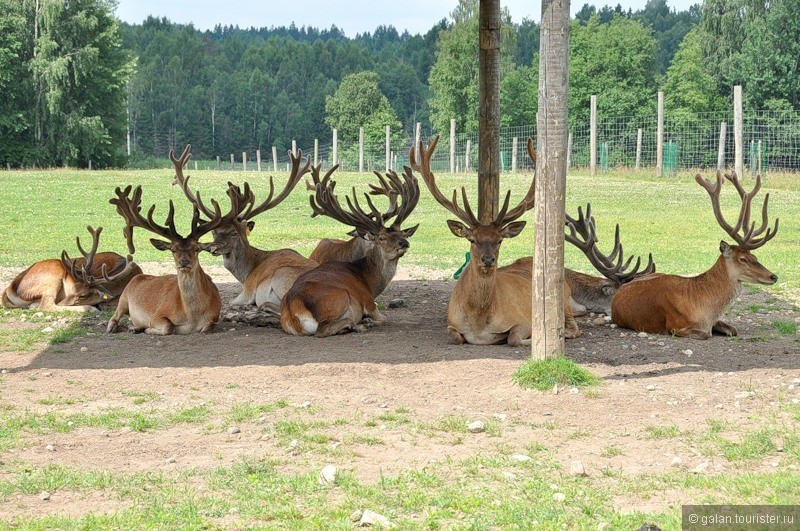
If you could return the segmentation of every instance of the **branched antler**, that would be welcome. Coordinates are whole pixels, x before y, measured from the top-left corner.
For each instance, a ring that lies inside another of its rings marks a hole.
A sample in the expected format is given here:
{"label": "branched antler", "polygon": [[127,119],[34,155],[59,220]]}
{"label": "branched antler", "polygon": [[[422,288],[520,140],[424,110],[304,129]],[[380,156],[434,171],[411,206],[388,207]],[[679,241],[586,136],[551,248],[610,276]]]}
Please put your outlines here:
{"label": "branched antler", "polygon": [[94,268],[94,260],[99,244],[99,238],[103,228],[99,227],[95,230],[91,226],[87,226],[87,230],[92,236],[92,246],[88,253],[84,250],[80,242],[80,238],[76,236],[76,243],[80,253],[83,255],[84,261],[82,265],[78,266],[79,259],[73,259],[69,257],[66,250],[62,250],[61,259],[62,265],[66,268],[75,281],[87,284],[101,284],[110,282],[128,274],[133,266],[133,257],[129,255],[109,272],[106,267],[106,263],[101,265],[99,273],[99,278],[95,275]]}

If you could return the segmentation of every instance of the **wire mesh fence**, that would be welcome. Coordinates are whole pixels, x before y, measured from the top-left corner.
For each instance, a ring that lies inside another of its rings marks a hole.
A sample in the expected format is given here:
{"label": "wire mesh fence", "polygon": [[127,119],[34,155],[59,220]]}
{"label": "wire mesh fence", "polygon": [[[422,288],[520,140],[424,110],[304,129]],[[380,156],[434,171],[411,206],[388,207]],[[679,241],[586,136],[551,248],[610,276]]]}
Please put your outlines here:
{"label": "wire mesh fence", "polygon": [[[663,147],[663,170],[665,174],[681,170],[717,168],[721,135],[724,130],[722,167],[734,167],[734,136],[732,111],[686,115],[667,113],[664,120]],[[751,172],[800,171],[800,111],[743,111],[743,146],[745,167]],[[651,115],[631,117],[598,117],[596,129],[596,163],[598,171],[620,168],[655,168],[657,156],[657,116]],[[415,137],[407,134],[395,134],[387,157],[385,141],[365,141],[362,152],[358,138],[339,137],[335,146],[331,138],[319,139],[316,151],[313,146],[296,146],[327,170],[337,161],[342,171],[384,171],[388,166],[399,171],[407,164],[409,152]],[[473,172],[477,170],[479,138],[477,133],[456,133],[452,143],[449,131],[435,131],[423,128],[421,136],[426,142],[436,133],[441,137],[431,162],[432,170],[439,172]],[[526,149],[527,137],[536,138],[535,124],[500,129],[500,171],[528,171],[532,168]],[[568,161],[572,169],[588,168],[590,164],[590,126],[589,122],[571,126]],[[257,166],[257,152],[253,148],[232,154],[220,154],[218,164],[214,161],[202,163],[207,168],[256,170]],[[274,161],[272,148],[261,152],[261,170],[287,170],[290,163],[288,152],[292,146],[278,146]],[[164,135],[157,144],[169,144],[174,136]]]}

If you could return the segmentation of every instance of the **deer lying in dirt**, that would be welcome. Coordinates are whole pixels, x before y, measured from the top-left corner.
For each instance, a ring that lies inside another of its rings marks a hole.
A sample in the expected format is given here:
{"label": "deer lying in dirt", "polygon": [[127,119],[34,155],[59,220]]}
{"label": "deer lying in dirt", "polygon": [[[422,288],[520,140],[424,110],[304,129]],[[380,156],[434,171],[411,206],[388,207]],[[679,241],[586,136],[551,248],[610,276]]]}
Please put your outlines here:
{"label": "deer lying in dirt", "polygon": [[[324,263],[300,276],[286,295],[280,307],[281,324],[284,331],[290,334],[323,337],[346,332],[366,330],[365,318],[378,323],[385,321],[385,316],[379,312],[375,303],[375,296],[382,291],[394,275],[398,261],[409,248],[407,235],[417,228],[405,231],[398,229],[416,204],[419,194],[418,185],[410,169],[406,168],[404,185],[399,188],[398,197],[391,199],[388,211],[381,214],[368,195],[364,193],[370,212],[366,212],[360,207],[355,189],[351,198],[347,197],[347,208],[343,208],[334,192],[335,182],[317,182],[311,203],[314,213],[329,216],[356,229],[359,236],[372,244],[363,258],[350,262],[333,261]],[[395,221],[388,229],[384,223],[393,217]],[[398,207],[397,198],[402,202]]]}
{"label": "deer lying in dirt", "polygon": [[[213,242],[204,249],[216,256],[222,256],[224,266],[243,286],[243,291],[230,302],[231,306],[255,305],[260,306],[268,302],[277,306],[300,274],[317,266],[317,262],[304,257],[292,249],[264,250],[252,246],[249,242],[249,235],[255,224],[253,219],[258,215],[274,208],[287,197],[305,173],[309,172],[310,160],[308,156],[303,164],[302,151],[294,155],[290,150],[291,168],[290,176],[283,189],[273,198],[275,188],[271,177],[269,183],[269,190],[264,201],[255,206],[255,196],[249,184],[245,182],[242,189],[228,182],[228,196],[235,196],[238,209],[235,216],[224,218],[213,231]],[[184,177],[183,168],[190,158],[188,145],[180,158],[176,159],[171,154],[171,159],[175,168],[175,183],[180,186],[188,200],[207,217],[214,215],[191,190],[188,185],[189,176]]]}
{"label": "deer lying in dirt", "polygon": [[612,321],[620,326],[644,332],[670,334],[697,339],[708,339],[715,333],[733,336],[738,334],[736,328],[722,321],[721,317],[740,292],[742,282],[750,282],[772,286],[777,280],[777,276],[765,268],[750,251],[761,247],[777,233],[779,220],[776,218],[774,230],[768,228],[767,210],[769,194],[765,196],[762,212],[762,224],[757,228],[750,220],[752,199],[760,189],[761,181],[759,175],[751,192],[745,192],[735,173],[724,177],[735,186],[742,202],[736,226],[731,226],[723,217],[719,202],[723,179],[718,170],[715,185],[698,174],[695,179],[709,194],[716,220],[723,229],[738,245],[730,245],[724,241],[720,242],[720,255],[715,264],[705,273],[692,277],[663,274],[653,274],[633,281],[621,287],[612,301]]}
{"label": "deer lying in dirt", "polygon": [[5,308],[37,308],[48,311],[97,311],[96,306],[101,304],[105,307],[110,308],[116,305],[117,299],[131,279],[142,272],[130,255],[126,258],[116,253],[110,252],[97,253],[102,226],[97,228],[86,227],[92,237],[92,245],[88,253],[82,248],[79,238],[76,238],[78,248],[83,257],[72,260],[64,250],[60,259],[50,259],[37,262],[19,274],[3,292],[2,301]]}
{"label": "deer lying in dirt", "polygon": [[231,211],[222,217],[219,205],[212,199],[214,215],[207,221],[200,221],[200,207],[194,206],[190,233],[184,237],[177,233],[174,221],[174,206],[171,200],[165,226],[153,222],[154,204],[149,210],[145,218],[141,213],[141,187],[137,186],[131,197],[131,185],[124,190],[116,189],[116,197],[109,201],[117,207],[117,211],[126,221],[125,233],[130,252],[134,252],[133,237],[133,228],[137,226],[169,240],[150,239],[156,249],[172,252],[177,274],[164,276],[140,275],[134,278],[121,294],[117,310],[108,323],[107,333],[116,332],[121,317],[128,314],[133,331],[157,335],[186,334],[197,332],[209,332],[218,324],[221,308],[221,299],[217,288],[201,267],[198,259],[200,251],[206,249],[210,244],[199,242],[200,237],[209,232],[224,221],[228,222],[235,216],[238,209],[235,196],[231,195]]}
{"label": "deer lying in dirt", "polygon": [[[417,154],[414,147],[410,153],[411,167],[420,172],[429,190],[437,201],[462,221],[447,220],[452,234],[470,241],[470,261],[459,277],[451,297],[448,309],[448,339],[450,343],[493,344],[507,342],[510,346],[531,345],[531,306],[532,282],[530,274],[526,276],[510,271],[496,268],[502,239],[517,237],[525,225],[525,221],[515,221],[534,205],[535,177],[524,199],[515,207],[509,210],[510,190],[496,218],[488,223],[481,223],[471,211],[465,190],[462,186],[463,209],[459,206],[456,191],[452,200],[446,199],[436,184],[435,177],[430,168],[431,157],[438,141],[438,136],[432,140],[427,148],[421,142]],[[564,284],[565,337],[572,338],[580,334],[569,304],[570,295],[569,284]],[[535,168],[535,157],[532,140],[528,140],[528,152]]]}
{"label": "deer lying in dirt", "polygon": [[[339,212],[326,210],[319,202],[315,203],[313,194],[310,198],[313,216],[328,216],[354,227],[351,240],[329,239],[322,239],[309,257],[319,263],[334,262],[354,262],[368,255],[381,240],[392,240],[398,238],[409,238],[417,231],[418,225],[404,229],[400,227],[416,207],[419,199],[419,183],[408,168],[402,178],[393,170],[389,170],[384,176],[374,171],[381,185],[370,184],[370,195],[385,196],[389,199],[389,208],[379,215],[374,207],[369,216],[377,216],[379,230],[365,229],[361,215],[351,218]],[[398,261],[394,258],[388,258],[382,265],[380,280],[373,286],[375,298],[384,291],[395,275]],[[314,190],[330,188],[331,194],[337,184],[329,179],[337,166],[328,171],[321,180],[319,176],[319,165],[311,170]],[[353,223],[362,223],[360,227]]]}

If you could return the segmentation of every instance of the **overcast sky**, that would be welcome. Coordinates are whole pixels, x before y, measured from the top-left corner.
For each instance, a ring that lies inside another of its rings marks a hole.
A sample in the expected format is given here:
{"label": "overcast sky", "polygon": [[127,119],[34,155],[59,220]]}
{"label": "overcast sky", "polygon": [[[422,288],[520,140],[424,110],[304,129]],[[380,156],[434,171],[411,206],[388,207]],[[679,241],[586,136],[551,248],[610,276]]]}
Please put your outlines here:
{"label": "overcast sky", "polygon": [[[457,4],[457,0],[405,0],[401,2],[378,0],[369,2],[353,0],[118,0],[117,16],[122,20],[131,23],[140,23],[149,15],[165,17],[176,23],[193,23],[197,29],[212,29],[216,24],[237,25],[242,28],[255,27],[286,26],[294,22],[297,27],[312,26],[322,29],[335,25],[344,31],[348,37],[354,37],[356,33],[371,32],[379,25],[393,25],[401,32],[406,29],[413,33],[424,33],[440,20],[447,17]],[[541,14],[541,0],[510,0],[501,2],[501,6],[509,8],[514,22],[527,18],[539,21]],[[618,3],[625,9],[631,8],[635,11],[643,7],[647,0],[622,0],[603,2],[589,2],[580,0],[572,2],[572,15],[586,3],[601,6],[607,4],[614,6]],[[667,0],[669,6],[682,11],[702,0]]]}

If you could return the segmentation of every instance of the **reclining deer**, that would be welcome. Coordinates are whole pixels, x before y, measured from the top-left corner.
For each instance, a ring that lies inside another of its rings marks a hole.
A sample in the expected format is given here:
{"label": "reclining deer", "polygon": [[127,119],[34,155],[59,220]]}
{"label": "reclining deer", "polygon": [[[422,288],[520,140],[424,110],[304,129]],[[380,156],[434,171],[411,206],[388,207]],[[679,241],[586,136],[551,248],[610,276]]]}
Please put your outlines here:
{"label": "reclining deer", "polygon": [[[502,239],[517,237],[525,226],[525,221],[515,221],[534,205],[535,191],[535,177],[524,199],[514,209],[509,209],[510,191],[495,219],[488,223],[481,223],[471,211],[465,190],[462,186],[463,209],[459,206],[456,191],[452,200],[446,199],[436,184],[435,177],[430,168],[430,159],[439,139],[436,135],[427,148],[420,142],[418,160],[415,148],[410,151],[411,167],[420,172],[429,190],[437,201],[462,221],[447,220],[448,226],[455,236],[466,238],[470,243],[470,261],[460,276],[453,291],[448,308],[448,339],[450,343],[493,344],[507,342],[510,346],[531,345],[531,305],[532,283],[530,275],[526,276],[496,268]],[[564,283],[565,337],[572,338],[580,334],[569,304],[569,285]],[[535,156],[531,139],[528,140],[528,152],[535,166]]]}
{"label": "reclining deer", "polygon": [[715,264],[706,272],[694,277],[686,277],[664,274],[655,274],[635,280],[621,287],[612,301],[612,320],[619,326],[652,333],[670,334],[697,339],[708,339],[715,333],[733,336],[738,334],[736,328],[722,321],[721,317],[740,292],[742,282],[752,282],[764,285],[773,285],[777,280],[777,276],[765,268],[750,251],[760,248],[777,234],[779,220],[776,218],[774,230],[768,227],[767,211],[769,194],[765,196],[762,212],[762,223],[758,228],[750,221],[751,203],[761,186],[760,176],[756,177],[755,185],[751,192],[745,192],[735,173],[725,176],[735,187],[742,201],[737,223],[733,227],[723,218],[719,202],[723,179],[718,170],[715,185],[698,174],[695,179],[709,194],[716,220],[723,229],[738,245],[730,245],[724,241],[720,242],[720,255]]}
{"label": "reclining deer", "polygon": [[[289,334],[322,337],[348,332],[353,330],[363,332],[367,329],[364,319],[382,323],[386,318],[377,309],[375,298],[384,288],[394,274],[397,262],[408,250],[409,244],[406,234],[416,229],[400,230],[400,226],[416,204],[419,194],[417,182],[410,169],[406,168],[405,182],[407,186],[399,196],[402,202],[400,206],[392,199],[388,212],[382,214],[374,205],[368,194],[364,194],[370,213],[361,208],[354,188],[352,199],[347,197],[347,209],[342,206],[334,192],[335,182],[317,182],[311,201],[312,209],[316,214],[329,216],[345,224],[355,227],[361,237],[374,243],[364,257],[351,262],[333,261],[324,263],[300,276],[282,301],[280,308],[281,324],[284,331]],[[396,220],[387,229],[386,222],[392,217]]]}
{"label": "reclining deer", "polygon": [[131,279],[142,272],[130,255],[126,259],[117,253],[109,252],[97,253],[102,226],[97,228],[86,227],[92,237],[92,245],[88,254],[81,245],[80,239],[76,238],[78,248],[83,257],[72,260],[64,250],[60,259],[50,259],[37,262],[19,274],[5,289],[2,296],[3,305],[7,308],[29,308],[34,307],[48,311],[97,311],[96,306],[101,304],[105,307],[113,307],[125,287]]}
{"label": "reclining deer", "polygon": [[194,206],[190,233],[184,237],[177,233],[174,221],[174,206],[171,200],[165,225],[160,225],[153,221],[154,205],[149,209],[146,219],[141,213],[141,186],[137,186],[131,197],[131,185],[124,190],[116,188],[117,197],[110,200],[127,224],[124,230],[130,252],[134,252],[133,235],[134,226],[154,233],[168,240],[150,239],[151,244],[159,250],[172,252],[176,270],[175,275],[155,276],[142,274],[134,278],[122,292],[116,312],[108,322],[107,333],[116,332],[121,317],[128,314],[132,330],[155,335],[186,334],[197,332],[209,332],[218,324],[221,308],[221,299],[217,288],[207,274],[201,268],[198,257],[201,250],[207,249],[210,244],[198,242],[200,238],[223,222],[228,222],[235,217],[238,210],[235,195],[231,194],[231,211],[223,217],[217,202],[213,201],[213,215],[209,221],[200,221],[200,207]]}
{"label": "reclining deer", "polygon": [[[402,178],[393,170],[389,170],[384,177],[378,171],[374,172],[381,186],[370,184],[370,195],[384,195],[390,200],[389,208],[384,212],[377,215],[375,208],[369,216],[379,216],[380,231],[376,232],[354,225],[351,240],[329,239],[322,239],[309,257],[321,264],[334,261],[354,262],[368,255],[381,239],[390,240],[397,238],[409,239],[417,230],[418,224],[405,229],[400,227],[416,207],[419,199],[419,184],[408,168]],[[382,255],[387,258],[383,263],[380,281],[375,284],[373,296],[377,297],[384,291],[395,275],[398,261],[390,255]],[[333,172],[338,166],[334,166],[321,180],[319,176],[320,169],[318,165],[310,171],[315,185],[307,185],[315,191],[329,188],[331,194],[335,188],[336,182],[330,179]],[[328,216],[347,224],[346,218],[335,212],[328,211],[315,203],[313,194],[310,198],[313,216]],[[358,217],[354,220],[360,223],[362,218]],[[386,223],[393,218],[391,224]]]}
{"label": "reclining deer", "polygon": [[[274,208],[288,196],[305,173],[309,171],[310,157],[302,164],[302,151],[295,155],[290,150],[291,173],[285,186],[276,196],[272,177],[269,182],[269,191],[264,201],[256,206],[254,193],[248,183],[244,183],[243,190],[229,182],[228,194],[236,196],[239,210],[235,216],[222,220],[213,231],[214,241],[204,249],[216,256],[222,255],[224,267],[243,285],[243,291],[230,302],[231,306],[262,305],[267,302],[277,305],[300,274],[317,266],[317,262],[304,257],[292,249],[264,250],[252,246],[249,242],[249,235],[255,224],[252,218]],[[188,145],[179,159],[170,154],[175,170],[175,183],[180,186],[188,200],[208,218],[214,213],[202,204],[188,186],[189,175],[184,177],[183,169],[190,157]]]}
{"label": "reclining deer", "polygon": [[[594,219],[591,213],[591,205],[587,204],[586,217],[579,206],[577,220],[566,214],[566,226],[569,230],[564,239],[577,247],[586,255],[590,262],[603,277],[592,276],[565,267],[565,281],[569,284],[571,292],[570,304],[574,316],[584,315],[589,311],[611,315],[611,303],[620,286],[634,279],[653,273],[656,269],[650,254],[646,267],[640,272],[641,260],[638,256],[635,265],[630,269],[633,256],[625,261],[619,234],[619,225],[616,226],[614,247],[609,255],[603,255],[597,248],[597,239]],[[532,276],[533,256],[521,258],[499,270],[517,273],[528,278]]]}

